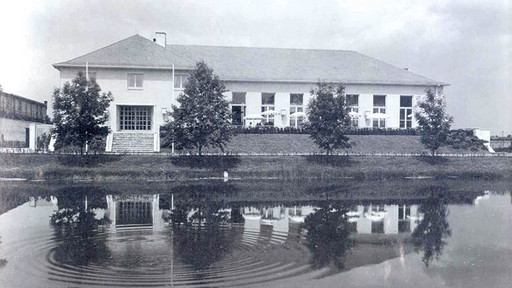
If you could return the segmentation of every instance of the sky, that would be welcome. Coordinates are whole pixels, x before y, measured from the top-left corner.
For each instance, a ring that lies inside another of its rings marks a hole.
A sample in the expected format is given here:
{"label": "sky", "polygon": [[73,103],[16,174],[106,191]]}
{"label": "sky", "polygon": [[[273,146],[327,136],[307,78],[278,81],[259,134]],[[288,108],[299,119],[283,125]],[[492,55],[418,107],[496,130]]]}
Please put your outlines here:
{"label": "sky", "polygon": [[367,1],[363,0],[327,1],[316,0],[274,1],[219,0],[215,1],[135,1],[15,0],[0,3],[0,84],[6,92],[50,103],[53,89],[59,85],[59,73],[51,64],[71,59],[136,34],[152,39],[155,31],[166,31],[168,43],[177,44],[331,49],[354,50],[424,76],[451,84],[445,90],[449,114],[455,118],[453,128],[478,128],[491,131],[493,135],[512,134],[512,0],[425,0]]}

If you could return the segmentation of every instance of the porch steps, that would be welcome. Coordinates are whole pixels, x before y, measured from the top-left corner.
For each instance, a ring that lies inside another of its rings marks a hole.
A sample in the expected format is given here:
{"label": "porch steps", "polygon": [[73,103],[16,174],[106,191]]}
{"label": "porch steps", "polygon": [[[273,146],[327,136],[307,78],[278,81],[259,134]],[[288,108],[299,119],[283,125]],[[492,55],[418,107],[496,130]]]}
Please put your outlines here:
{"label": "porch steps", "polygon": [[113,133],[112,148],[112,152],[119,153],[136,153],[140,152],[143,153],[154,152],[154,133],[142,133],[132,132],[130,133]]}

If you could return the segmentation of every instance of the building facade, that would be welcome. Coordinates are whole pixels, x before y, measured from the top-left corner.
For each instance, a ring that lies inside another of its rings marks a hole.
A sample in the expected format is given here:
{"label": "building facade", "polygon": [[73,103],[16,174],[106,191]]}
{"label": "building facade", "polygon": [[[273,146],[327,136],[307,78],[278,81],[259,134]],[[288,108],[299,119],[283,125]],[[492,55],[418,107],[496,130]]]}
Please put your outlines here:
{"label": "building facade", "polygon": [[389,128],[404,129],[416,127],[413,111],[418,96],[425,94],[425,88],[430,87],[440,92],[447,84],[424,77],[353,51],[232,47],[169,45],[162,38],[151,40],[135,35],[80,57],[53,65],[60,72],[61,85],[71,80],[81,71],[96,79],[103,91],[111,91],[115,99],[109,110],[110,119],[108,124],[112,132],[107,139],[107,151],[123,151],[129,147],[142,151],[159,151],[159,127],[168,120],[167,114],[183,89],[189,72],[193,69],[197,61],[204,60],[223,80],[228,90],[224,95],[230,101],[233,125],[250,126],[260,122],[277,127],[300,127],[305,120],[306,107],[311,97],[311,90],[318,81],[344,84],[352,119],[351,125],[357,128]]}
{"label": "building facade", "polygon": [[29,140],[29,127],[31,123],[45,123],[47,116],[47,105],[46,101],[43,103],[16,95],[2,92],[0,92],[0,142],[5,143],[9,143],[10,146],[28,146]]}

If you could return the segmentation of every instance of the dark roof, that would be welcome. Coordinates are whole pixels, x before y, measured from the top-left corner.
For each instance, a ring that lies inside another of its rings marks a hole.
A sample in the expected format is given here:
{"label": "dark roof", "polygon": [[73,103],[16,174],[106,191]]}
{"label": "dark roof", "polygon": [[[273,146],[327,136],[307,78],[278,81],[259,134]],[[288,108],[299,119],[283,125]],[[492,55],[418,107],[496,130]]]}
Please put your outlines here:
{"label": "dark roof", "polygon": [[207,62],[223,80],[303,82],[313,83],[319,80],[355,84],[438,85],[446,85],[445,83],[433,80],[364,55],[354,51],[335,50],[299,49],[267,48],[232,47],[183,45],[169,45],[165,48],[139,35],[135,35],[100,49],[68,61],[54,64],[57,69],[68,66],[72,67],[84,66],[87,61],[90,67],[112,67],[127,68],[134,67],[152,69],[172,69],[172,64],[177,69],[192,69],[197,61],[202,60]]}

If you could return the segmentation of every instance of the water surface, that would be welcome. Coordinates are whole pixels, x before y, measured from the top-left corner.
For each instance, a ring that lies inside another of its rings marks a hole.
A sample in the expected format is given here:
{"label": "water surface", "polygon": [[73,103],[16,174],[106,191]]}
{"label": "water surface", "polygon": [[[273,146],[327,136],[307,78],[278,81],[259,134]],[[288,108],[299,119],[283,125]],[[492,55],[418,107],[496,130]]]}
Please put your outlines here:
{"label": "water surface", "polygon": [[280,183],[269,185],[224,184],[167,186],[160,185],[137,191],[85,185],[63,186],[58,189],[24,188],[24,193],[17,193],[15,188],[4,189],[2,199],[13,199],[3,203],[0,218],[0,287],[172,287],[176,286],[335,287],[434,287],[509,287],[512,280],[512,203],[510,192],[472,189],[461,190],[449,185],[393,185],[394,190],[381,183],[362,185],[348,192],[343,185],[322,185],[311,182],[307,188],[288,191],[292,185]]}

